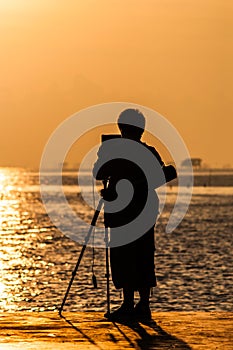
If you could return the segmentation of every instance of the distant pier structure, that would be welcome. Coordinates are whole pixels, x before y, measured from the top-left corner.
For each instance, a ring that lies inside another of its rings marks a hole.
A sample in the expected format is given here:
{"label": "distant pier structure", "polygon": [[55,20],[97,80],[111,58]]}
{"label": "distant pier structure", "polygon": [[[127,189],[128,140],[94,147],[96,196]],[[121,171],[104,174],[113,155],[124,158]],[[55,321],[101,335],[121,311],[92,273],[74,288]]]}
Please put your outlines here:
{"label": "distant pier structure", "polygon": [[191,159],[191,163],[193,167],[193,168],[198,169],[200,169],[201,168],[202,160],[201,158],[192,158],[190,159],[186,159],[182,161],[181,166],[184,167],[188,166],[190,165],[190,161]]}

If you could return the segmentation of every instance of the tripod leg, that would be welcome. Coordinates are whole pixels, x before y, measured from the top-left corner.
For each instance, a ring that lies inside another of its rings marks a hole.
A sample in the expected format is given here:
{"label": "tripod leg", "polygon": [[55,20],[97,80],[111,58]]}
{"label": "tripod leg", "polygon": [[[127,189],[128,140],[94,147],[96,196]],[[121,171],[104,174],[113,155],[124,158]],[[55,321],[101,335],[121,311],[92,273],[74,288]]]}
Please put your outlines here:
{"label": "tripod leg", "polygon": [[96,210],[93,217],[87,236],[86,236],[84,244],[81,251],[76,265],[75,268],[72,273],[72,276],[69,283],[68,287],[61,305],[59,309],[59,315],[61,316],[62,311],[69,293],[71,287],[76,274],[78,269],[84,253],[88,242],[90,238],[92,232],[95,225],[100,212],[103,204],[104,203],[103,199],[100,199]]}
{"label": "tripod leg", "polygon": [[107,315],[111,314],[110,313],[110,284],[109,277],[110,279],[109,268],[109,244],[108,229],[109,228],[105,227],[105,241],[106,249],[105,247],[106,255],[106,270],[107,288]]}
{"label": "tripod leg", "polygon": [[71,279],[70,280],[68,287],[63,300],[60,308],[59,309],[59,315],[61,316],[62,311],[64,306],[69,293],[71,287],[76,274],[81,261],[83,255],[86,248],[86,244],[84,244],[81,251],[80,255],[74,270],[73,270]]}

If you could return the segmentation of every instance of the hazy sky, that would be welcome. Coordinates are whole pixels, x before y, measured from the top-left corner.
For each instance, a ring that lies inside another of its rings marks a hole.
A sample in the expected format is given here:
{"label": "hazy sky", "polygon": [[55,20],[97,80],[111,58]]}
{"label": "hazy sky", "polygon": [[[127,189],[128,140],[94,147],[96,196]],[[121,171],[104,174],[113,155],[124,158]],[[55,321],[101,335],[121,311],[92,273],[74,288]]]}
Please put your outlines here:
{"label": "hazy sky", "polygon": [[1,116],[0,155],[0,166],[38,166],[43,148],[52,131],[65,119],[82,108],[105,102],[118,101],[128,101],[147,106],[154,109],[167,118],[177,129],[184,139],[192,157],[202,157],[203,161],[214,166],[233,165],[232,152],[232,135],[233,117],[232,113],[233,61],[233,0],[62,0],[0,0],[0,94]]}

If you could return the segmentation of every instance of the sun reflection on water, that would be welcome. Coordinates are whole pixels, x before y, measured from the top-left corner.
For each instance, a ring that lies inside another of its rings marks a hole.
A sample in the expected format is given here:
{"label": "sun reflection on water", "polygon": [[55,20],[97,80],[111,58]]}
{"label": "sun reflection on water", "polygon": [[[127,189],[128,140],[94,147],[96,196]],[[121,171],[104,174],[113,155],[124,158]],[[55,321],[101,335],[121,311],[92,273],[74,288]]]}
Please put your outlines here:
{"label": "sun reflection on water", "polygon": [[[54,251],[54,234],[55,230],[48,217],[41,202],[39,188],[37,172],[31,172],[16,168],[0,168],[0,296],[0,311],[41,310],[41,299],[48,310],[54,310],[54,292],[50,293],[48,291],[51,287],[50,280],[56,291],[57,287],[53,281],[56,271],[54,268],[55,262],[60,259],[57,255],[57,250]],[[53,257],[53,262],[51,262],[51,254]]]}
{"label": "sun reflection on water", "polygon": [[[24,254],[25,248],[27,244],[28,235],[26,234],[31,222],[30,214],[26,207],[27,202],[21,189],[24,182],[24,172],[19,169],[12,169],[2,168],[0,171],[0,252],[0,292],[1,296],[0,307],[9,311],[16,309],[16,303],[22,299],[22,291],[25,291],[25,275],[28,273],[26,268],[30,262]],[[26,294],[29,294],[30,287],[26,285]]]}

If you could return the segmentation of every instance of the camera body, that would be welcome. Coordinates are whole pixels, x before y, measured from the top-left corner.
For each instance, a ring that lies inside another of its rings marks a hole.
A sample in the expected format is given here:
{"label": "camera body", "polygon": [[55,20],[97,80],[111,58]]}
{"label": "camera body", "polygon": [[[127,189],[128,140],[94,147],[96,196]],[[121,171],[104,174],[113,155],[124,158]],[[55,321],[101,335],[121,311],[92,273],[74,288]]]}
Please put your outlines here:
{"label": "camera body", "polygon": [[101,140],[102,142],[107,141],[111,139],[117,138],[121,138],[121,134],[104,134],[101,136]]}
{"label": "camera body", "polygon": [[[155,187],[157,188],[165,184],[166,183],[171,181],[177,178],[177,173],[175,167],[172,165],[164,165],[162,168],[164,175],[164,179]],[[116,138],[120,138],[122,137],[121,134],[102,134],[101,138],[102,144],[105,140],[106,141]]]}

